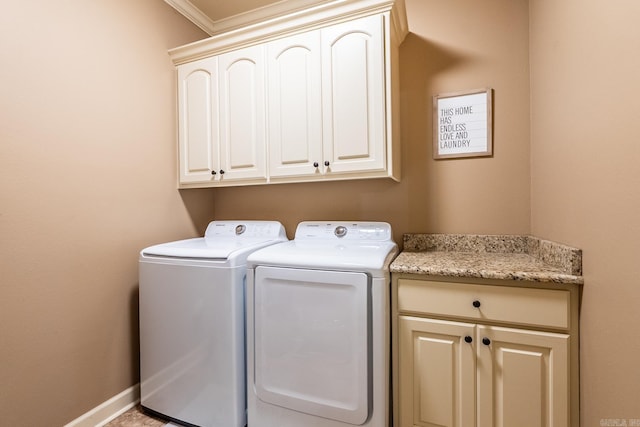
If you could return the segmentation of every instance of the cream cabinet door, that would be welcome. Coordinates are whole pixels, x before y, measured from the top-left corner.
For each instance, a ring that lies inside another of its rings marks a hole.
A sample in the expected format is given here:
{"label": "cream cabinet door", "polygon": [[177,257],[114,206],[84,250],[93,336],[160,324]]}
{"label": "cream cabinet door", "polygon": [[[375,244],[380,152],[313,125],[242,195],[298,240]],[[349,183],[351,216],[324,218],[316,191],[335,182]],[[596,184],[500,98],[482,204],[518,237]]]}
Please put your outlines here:
{"label": "cream cabinet door", "polygon": [[564,427],[569,425],[569,335],[543,332],[478,325],[478,402],[478,427]]}
{"label": "cream cabinet door", "polygon": [[323,134],[324,146],[324,158],[328,166],[321,165],[326,173],[344,173],[366,171],[384,170],[386,166],[385,111],[385,74],[384,15],[374,15],[325,28],[321,30],[322,58]]}
{"label": "cream cabinet door", "polygon": [[223,54],[218,57],[219,81],[220,137],[220,168],[217,172],[217,179],[221,181],[252,179],[266,179],[265,101],[265,72],[263,46],[257,45]]}
{"label": "cream cabinet door", "polygon": [[217,109],[218,89],[218,62],[216,57],[212,57],[182,65],[178,69],[178,101],[179,179],[180,183],[196,183],[209,182],[213,179],[212,172],[219,169],[218,136],[218,113]]}
{"label": "cream cabinet door", "polygon": [[279,177],[312,175],[320,173],[323,162],[322,143],[322,121],[320,31],[316,30],[305,33],[273,41],[267,44],[269,149],[269,173],[271,177]]}
{"label": "cream cabinet door", "polygon": [[398,321],[399,337],[398,345],[399,359],[398,364],[399,386],[399,427],[471,427],[475,425],[476,377],[475,348],[478,344],[474,340],[476,326],[473,324],[404,316],[400,316]]}

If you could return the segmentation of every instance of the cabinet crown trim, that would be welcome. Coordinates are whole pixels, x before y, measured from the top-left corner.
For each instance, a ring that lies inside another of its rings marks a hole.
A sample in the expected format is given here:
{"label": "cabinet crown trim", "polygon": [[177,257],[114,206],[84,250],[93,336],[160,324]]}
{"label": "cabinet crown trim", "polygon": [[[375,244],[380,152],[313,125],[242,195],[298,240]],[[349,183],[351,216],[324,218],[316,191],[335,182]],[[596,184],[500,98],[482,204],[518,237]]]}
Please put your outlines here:
{"label": "cabinet crown trim", "polygon": [[394,32],[399,45],[408,33],[408,27],[404,0],[328,0],[302,9],[284,10],[265,8],[259,9],[253,12],[229,18],[225,25],[226,31],[214,35],[208,38],[169,50],[169,54],[174,64],[179,65],[235,49],[260,43],[286,36],[373,14],[390,12],[391,18],[390,30]]}

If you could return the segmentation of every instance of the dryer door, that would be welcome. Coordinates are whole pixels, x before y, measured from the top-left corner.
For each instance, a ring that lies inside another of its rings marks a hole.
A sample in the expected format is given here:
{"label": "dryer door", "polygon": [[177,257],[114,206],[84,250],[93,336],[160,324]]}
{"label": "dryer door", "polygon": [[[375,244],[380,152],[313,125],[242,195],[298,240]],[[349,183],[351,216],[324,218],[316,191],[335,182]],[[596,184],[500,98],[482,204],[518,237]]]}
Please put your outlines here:
{"label": "dryer door", "polygon": [[254,310],[254,351],[255,387],[257,397],[264,402],[305,413],[357,425],[362,424],[368,419],[371,393],[370,374],[370,278],[364,273],[309,270],[258,266],[255,271]]}

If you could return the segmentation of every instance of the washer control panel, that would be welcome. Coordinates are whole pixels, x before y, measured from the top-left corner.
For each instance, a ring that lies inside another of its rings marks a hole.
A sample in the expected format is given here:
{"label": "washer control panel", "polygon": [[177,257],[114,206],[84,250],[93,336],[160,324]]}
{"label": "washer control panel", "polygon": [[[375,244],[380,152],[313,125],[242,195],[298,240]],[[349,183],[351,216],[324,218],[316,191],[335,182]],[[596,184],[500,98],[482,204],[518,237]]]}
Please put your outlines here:
{"label": "washer control panel", "polygon": [[330,239],[346,241],[391,241],[391,228],[390,224],[383,222],[334,222],[306,221],[300,223],[296,229],[295,240],[311,240]]}
{"label": "washer control panel", "polygon": [[347,227],[343,226],[337,226],[334,230],[334,234],[339,238],[345,237],[347,233]]}
{"label": "washer control panel", "polygon": [[279,222],[275,221],[211,221],[208,226],[205,233],[205,238],[219,238],[223,237],[228,238],[276,238],[284,234],[284,228]]}

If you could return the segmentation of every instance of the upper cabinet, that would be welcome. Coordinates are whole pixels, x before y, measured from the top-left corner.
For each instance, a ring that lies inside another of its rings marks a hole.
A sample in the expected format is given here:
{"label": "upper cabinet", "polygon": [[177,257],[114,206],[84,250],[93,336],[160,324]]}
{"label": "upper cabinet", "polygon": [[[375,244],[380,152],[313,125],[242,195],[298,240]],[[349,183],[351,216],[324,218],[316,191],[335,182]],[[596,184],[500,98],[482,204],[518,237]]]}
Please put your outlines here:
{"label": "upper cabinet", "polygon": [[256,45],[186,64],[178,67],[178,110],[179,176],[180,184],[186,186],[203,184],[220,185],[231,182],[266,182],[264,79],[264,62],[262,49]]}
{"label": "upper cabinet", "polygon": [[212,172],[219,169],[219,139],[216,134],[219,128],[217,108],[218,90],[218,73],[217,58],[213,57],[186,64],[178,68],[178,107],[179,179],[180,184],[200,183],[210,179]]}
{"label": "upper cabinet", "polygon": [[265,142],[265,108],[264,61],[263,49],[259,46],[253,46],[222,54],[218,58],[219,86],[218,111],[219,115],[220,168],[217,182],[251,180],[265,181],[266,177]]}
{"label": "upper cabinet", "polygon": [[272,41],[267,44],[268,80],[268,103],[269,121],[268,125],[269,157],[269,174],[272,179],[288,177],[311,175],[318,173],[323,162],[321,65],[320,56],[320,31],[317,30]]}
{"label": "upper cabinet", "polygon": [[398,97],[398,47],[407,32],[403,1],[361,0],[337,0],[225,33],[169,51],[178,69],[179,184],[181,188],[389,177],[400,180],[400,153]]}
{"label": "upper cabinet", "polygon": [[[393,167],[387,168],[385,130],[387,126],[392,127],[393,123],[386,121],[384,66],[384,17],[380,14],[350,22],[342,23],[322,30],[322,49],[323,71],[322,75],[324,162],[325,167],[332,173],[388,172],[389,176],[394,176]],[[391,118],[392,110],[388,109]]]}

